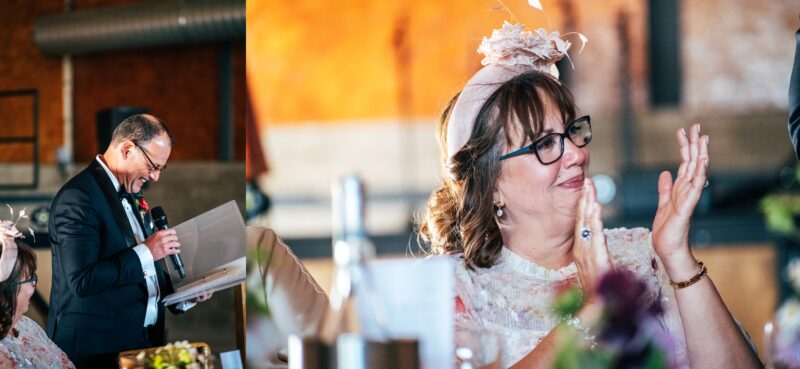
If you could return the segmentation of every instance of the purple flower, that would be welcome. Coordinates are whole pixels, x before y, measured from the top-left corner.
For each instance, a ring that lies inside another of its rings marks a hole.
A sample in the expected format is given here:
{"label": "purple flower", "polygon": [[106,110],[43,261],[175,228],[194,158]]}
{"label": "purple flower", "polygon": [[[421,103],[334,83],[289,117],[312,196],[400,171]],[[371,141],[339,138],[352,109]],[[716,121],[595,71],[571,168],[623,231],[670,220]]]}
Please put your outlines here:
{"label": "purple flower", "polygon": [[647,289],[647,285],[632,272],[625,270],[615,270],[606,274],[601,280],[597,288],[597,292],[605,305],[603,315],[598,325],[600,341],[606,349],[613,353],[615,357],[616,368],[644,368],[653,355],[662,355],[666,352],[670,352],[673,346],[671,338],[663,328],[657,318],[664,312],[659,298],[652,301]]}

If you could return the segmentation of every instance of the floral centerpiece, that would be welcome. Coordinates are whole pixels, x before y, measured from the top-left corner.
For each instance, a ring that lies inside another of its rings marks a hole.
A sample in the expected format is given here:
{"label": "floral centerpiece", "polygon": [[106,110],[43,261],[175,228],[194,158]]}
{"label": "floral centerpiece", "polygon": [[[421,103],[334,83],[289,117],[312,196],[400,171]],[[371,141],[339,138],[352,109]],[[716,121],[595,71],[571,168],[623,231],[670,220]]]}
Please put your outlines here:
{"label": "floral centerpiece", "polygon": [[152,351],[141,351],[136,357],[137,365],[133,367],[142,367],[146,369],[209,369],[209,353],[206,346],[197,347],[185,341],[178,341],[156,349]]}
{"label": "floral centerpiece", "polygon": [[664,311],[661,303],[648,297],[646,284],[629,271],[615,270],[606,274],[598,285],[597,292],[602,304],[602,310],[597,320],[593,322],[581,322],[573,317],[582,305],[582,294],[578,289],[574,289],[563,292],[555,303],[554,308],[566,323],[557,327],[557,337],[559,345],[553,369],[625,369],[629,368],[668,369],[677,367],[668,353],[673,352],[674,340],[661,326],[657,318]]}

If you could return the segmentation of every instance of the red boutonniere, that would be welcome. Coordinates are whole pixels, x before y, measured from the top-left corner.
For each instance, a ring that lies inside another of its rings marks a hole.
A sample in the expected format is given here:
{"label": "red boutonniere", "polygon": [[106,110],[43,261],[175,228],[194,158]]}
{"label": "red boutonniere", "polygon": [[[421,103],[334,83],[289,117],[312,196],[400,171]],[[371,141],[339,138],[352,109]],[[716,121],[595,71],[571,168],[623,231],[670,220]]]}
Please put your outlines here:
{"label": "red boutonniere", "polygon": [[148,213],[150,209],[149,210],[149,205],[141,194],[137,194],[135,201],[137,207],[141,212]]}

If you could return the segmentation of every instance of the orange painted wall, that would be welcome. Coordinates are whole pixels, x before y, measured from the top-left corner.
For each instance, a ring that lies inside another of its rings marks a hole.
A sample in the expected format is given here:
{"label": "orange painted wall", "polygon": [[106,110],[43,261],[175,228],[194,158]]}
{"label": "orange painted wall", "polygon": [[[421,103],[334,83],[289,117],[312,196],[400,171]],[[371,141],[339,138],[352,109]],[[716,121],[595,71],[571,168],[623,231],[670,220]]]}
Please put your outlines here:
{"label": "orange painted wall", "polygon": [[[252,0],[247,3],[247,65],[249,83],[253,91],[256,114],[263,121],[277,125],[308,121],[328,121],[405,116],[434,116],[480,66],[480,57],[475,51],[483,37],[512,17],[494,0],[467,1],[449,0],[434,1],[412,0],[401,2],[379,2],[352,0],[337,2],[321,2],[313,0]],[[517,19],[531,28],[544,27],[563,32],[580,31],[591,39],[583,56],[574,55],[578,70],[575,76],[582,78],[589,72],[614,77],[617,68],[613,58],[599,62],[591,56],[617,51],[594,49],[592,38],[609,39],[609,27],[613,28],[617,13],[622,9],[632,14],[634,35],[633,57],[640,63],[633,71],[640,84],[645,75],[643,56],[643,4],[636,1],[572,2],[576,29],[562,29],[564,1],[542,1],[547,15],[528,6],[525,0],[505,1]],[[608,95],[608,85],[599,85],[599,96]]]}
{"label": "orange painted wall", "polygon": [[[434,2],[413,0],[404,2],[376,2],[352,0],[337,2],[263,0],[248,2],[248,71],[255,97],[257,114],[272,123],[312,120],[351,119],[398,116],[401,104],[407,106],[409,115],[432,115],[457,89],[469,72],[479,69],[479,58],[470,57],[481,36],[499,23],[504,14],[489,9],[495,5],[489,1],[461,2],[452,1]],[[403,103],[398,100],[402,89],[412,91],[411,100]],[[400,55],[406,52],[406,69],[401,68]],[[401,83],[402,69],[411,77]],[[460,38],[464,42],[452,42]]]}

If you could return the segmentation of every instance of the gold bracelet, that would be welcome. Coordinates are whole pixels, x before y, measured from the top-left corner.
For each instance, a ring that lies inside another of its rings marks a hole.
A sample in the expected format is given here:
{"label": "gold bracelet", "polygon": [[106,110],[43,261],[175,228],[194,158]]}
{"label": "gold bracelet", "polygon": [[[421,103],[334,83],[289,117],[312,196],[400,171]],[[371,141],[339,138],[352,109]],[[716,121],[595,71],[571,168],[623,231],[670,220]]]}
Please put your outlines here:
{"label": "gold bracelet", "polygon": [[704,262],[697,260],[697,264],[700,268],[697,274],[691,278],[685,281],[677,282],[670,280],[670,283],[673,288],[680,289],[691,286],[697,282],[705,277],[707,273],[707,269],[703,263]]}

